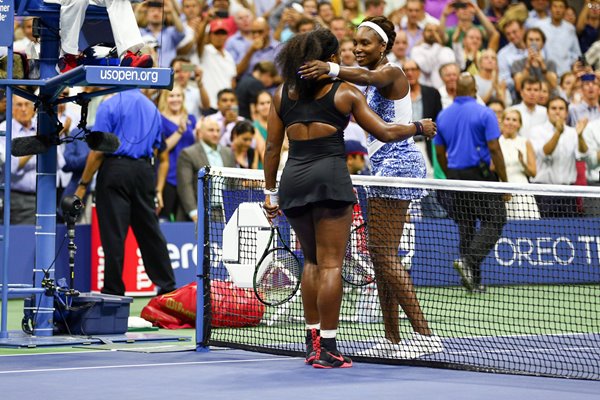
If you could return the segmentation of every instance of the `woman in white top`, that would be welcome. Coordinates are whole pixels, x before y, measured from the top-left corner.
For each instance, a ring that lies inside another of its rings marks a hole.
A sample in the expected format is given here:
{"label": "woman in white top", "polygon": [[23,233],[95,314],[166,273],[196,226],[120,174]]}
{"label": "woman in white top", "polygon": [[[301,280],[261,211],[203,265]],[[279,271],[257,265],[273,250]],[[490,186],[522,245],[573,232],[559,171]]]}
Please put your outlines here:
{"label": "woman in white top", "polygon": [[480,53],[477,61],[479,74],[474,76],[477,84],[477,93],[486,104],[493,98],[500,100],[506,108],[512,105],[512,98],[504,80],[499,78],[499,73],[496,52],[487,48]]}
{"label": "woman in white top", "polygon": [[[508,109],[502,114],[501,129],[502,135],[499,139],[500,146],[504,157],[508,182],[515,183],[529,183],[529,178],[535,177],[536,173],[536,159],[533,147],[529,140],[517,134],[522,124],[520,112],[513,109]],[[514,195],[510,201],[506,202],[507,216],[508,219],[540,219],[540,214],[534,196],[521,194]]]}
{"label": "woman in white top", "polygon": [[[414,358],[443,351],[443,345],[439,337],[433,334],[421,309],[410,275],[403,267],[398,252],[410,201],[422,198],[425,194],[424,189],[370,186],[368,194],[368,227],[369,249],[373,262],[386,335],[374,346],[359,355],[374,357]],[[298,70],[303,79],[314,79],[325,74],[359,85],[366,85],[365,94],[369,107],[386,122],[407,124],[412,121],[412,106],[408,81],[401,67],[390,62],[387,57],[391,50],[396,36],[393,24],[386,17],[367,17],[357,28],[354,38],[356,61],[360,67],[348,67],[316,60],[308,61]],[[384,143],[369,133],[367,140],[371,171],[374,176],[425,178],[426,170],[424,158],[412,137],[403,141]],[[401,341],[398,318],[400,306],[404,310],[415,332],[409,340]],[[420,122],[416,121],[417,133],[421,132]]]}

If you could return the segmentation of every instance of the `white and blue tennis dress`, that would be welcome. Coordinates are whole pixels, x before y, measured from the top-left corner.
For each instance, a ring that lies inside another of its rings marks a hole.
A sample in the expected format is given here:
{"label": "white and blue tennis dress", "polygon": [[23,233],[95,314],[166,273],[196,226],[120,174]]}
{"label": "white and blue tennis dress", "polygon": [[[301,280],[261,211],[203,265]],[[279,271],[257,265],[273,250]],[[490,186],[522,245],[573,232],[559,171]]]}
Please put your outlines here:
{"label": "white and blue tennis dress", "polygon": [[[412,137],[406,140],[386,143],[380,141],[369,133],[367,140],[369,157],[372,176],[426,178],[426,164],[422,153],[415,143]],[[365,93],[365,97],[370,108],[386,122],[390,123],[409,124],[412,120],[412,104],[409,90],[406,96],[397,100],[390,100],[385,98],[372,86],[367,86]],[[374,187],[369,188],[369,197],[379,197],[403,200],[412,200],[419,199],[426,195],[426,191],[422,189],[395,187]]]}

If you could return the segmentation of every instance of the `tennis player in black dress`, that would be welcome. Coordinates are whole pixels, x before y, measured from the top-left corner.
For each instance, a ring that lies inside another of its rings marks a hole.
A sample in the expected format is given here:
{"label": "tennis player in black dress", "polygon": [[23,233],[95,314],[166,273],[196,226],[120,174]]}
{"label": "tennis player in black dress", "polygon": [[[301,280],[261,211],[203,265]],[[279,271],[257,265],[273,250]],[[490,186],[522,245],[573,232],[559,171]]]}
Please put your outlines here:
{"label": "tennis player in black dress", "polygon": [[[335,340],[342,297],[341,267],[349,237],[352,218],[352,206],[356,201],[346,164],[343,132],[351,113],[360,126],[384,142],[403,140],[418,133],[431,137],[435,135],[435,123],[427,119],[406,125],[387,124],[371,110],[361,92],[352,85],[333,79],[327,75],[315,80],[302,80],[297,72],[305,60],[317,59],[334,62],[338,61],[338,41],[329,30],[319,29],[308,33],[297,35],[284,44],[276,59],[285,82],[276,91],[268,119],[268,133],[265,157],[265,173],[266,195],[264,207],[271,220],[283,211],[298,237],[304,256],[304,267],[302,279],[302,298],[307,329],[307,343],[306,363],[318,368],[351,367],[353,362],[338,351]],[[289,157],[283,172],[279,188],[276,184],[277,166],[285,133],[289,140]]]}

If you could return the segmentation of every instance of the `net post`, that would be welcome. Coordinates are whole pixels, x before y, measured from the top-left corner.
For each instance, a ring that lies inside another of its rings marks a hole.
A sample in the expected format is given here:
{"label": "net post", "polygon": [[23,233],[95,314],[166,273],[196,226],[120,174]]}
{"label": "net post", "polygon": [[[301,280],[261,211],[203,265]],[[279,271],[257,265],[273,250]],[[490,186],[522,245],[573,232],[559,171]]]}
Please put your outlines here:
{"label": "net post", "polygon": [[208,343],[210,326],[210,306],[207,310],[206,306],[210,304],[210,280],[209,278],[210,266],[209,250],[204,247],[209,246],[208,233],[208,215],[205,200],[206,193],[210,193],[209,186],[209,178],[207,175],[211,169],[207,166],[200,169],[198,173],[197,234],[197,259],[198,261],[196,279],[197,287],[197,293],[196,332],[196,352],[205,352],[209,351]]}

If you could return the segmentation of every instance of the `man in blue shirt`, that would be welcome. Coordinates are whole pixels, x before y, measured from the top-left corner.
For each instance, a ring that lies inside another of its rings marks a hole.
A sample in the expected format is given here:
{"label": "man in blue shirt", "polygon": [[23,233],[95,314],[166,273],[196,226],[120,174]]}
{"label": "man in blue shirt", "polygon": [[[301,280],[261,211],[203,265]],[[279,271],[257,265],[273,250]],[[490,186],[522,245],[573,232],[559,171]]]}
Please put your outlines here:
{"label": "man in blue shirt", "polygon": [[[498,140],[500,132],[496,116],[492,110],[476,103],[476,85],[474,77],[468,73],[462,73],[459,78],[456,97],[453,104],[441,112],[437,118],[438,133],[434,140],[438,160],[448,179],[491,181],[507,181],[504,161]],[[463,285],[470,291],[482,292],[480,265],[501,235],[506,219],[506,212],[503,200],[503,195],[490,193],[452,192],[440,194],[440,201],[446,208],[450,217],[456,222],[459,228],[460,244],[460,258],[454,262],[454,266],[461,276]],[[494,171],[490,171],[490,161],[493,161]],[[477,220],[480,220],[480,229],[476,229]]]}
{"label": "man in blue shirt", "polygon": [[253,41],[242,58],[237,64],[237,74],[240,79],[246,75],[251,75],[253,69],[256,64],[261,61],[274,61],[278,52],[279,42],[271,38],[271,34],[269,26],[267,22],[264,18],[257,18],[252,23],[251,30]]}
{"label": "man in blue shirt", "polygon": [[[153,37],[157,40],[159,47],[158,52],[159,56],[158,58],[159,66],[165,68],[169,67],[170,63],[177,56],[177,46],[185,39],[185,29],[181,21],[180,14],[173,5],[173,0],[154,0],[141,3],[138,12],[142,13],[145,9],[147,24],[145,28],[140,28],[141,36],[145,37],[149,36]],[[173,25],[165,25],[164,20],[168,16]]]}
{"label": "man in blue shirt", "polygon": [[[16,157],[5,153],[6,139],[3,134],[0,138],[0,182],[4,177],[4,163],[11,163],[11,179],[9,183],[11,194],[10,212],[10,224],[36,224],[36,177],[37,156],[31,155]],[[13,95],[12,112],[12,138],[17,138],[36,135],[37,121],[33,103],[26,99]],[[0,131],[6,130],[6,120],[0,123]]]}
{"label": "man in blue shirt", "polygon": [[[157,213],[162,206],[162,192],[164,187],[169,164],[168,151],[158,151],[162,146],[160,113],[153,103],[143,95],[139,89],[135,89],[117,94],[101,103],[97,110],[94,131],[111,132],[118,136],[121,144],[114,154],[107,154],[97,151],[90,151],[79,185],[75,194],[82,198],[95,172],[99,170],[96,182],[96,203],[100,235],[105,255],[105,271],[103,293],[124,296],[125,288],[122,278],[125,239],[130,225],[137,240],[143,260],[145,269],[152,282],[159,287],[158,294],[168,293],[176,288],[174,274],[172,269],[165,239],[159,227]],[[152,159],[159,153],[160,162],[156,174]]]}

